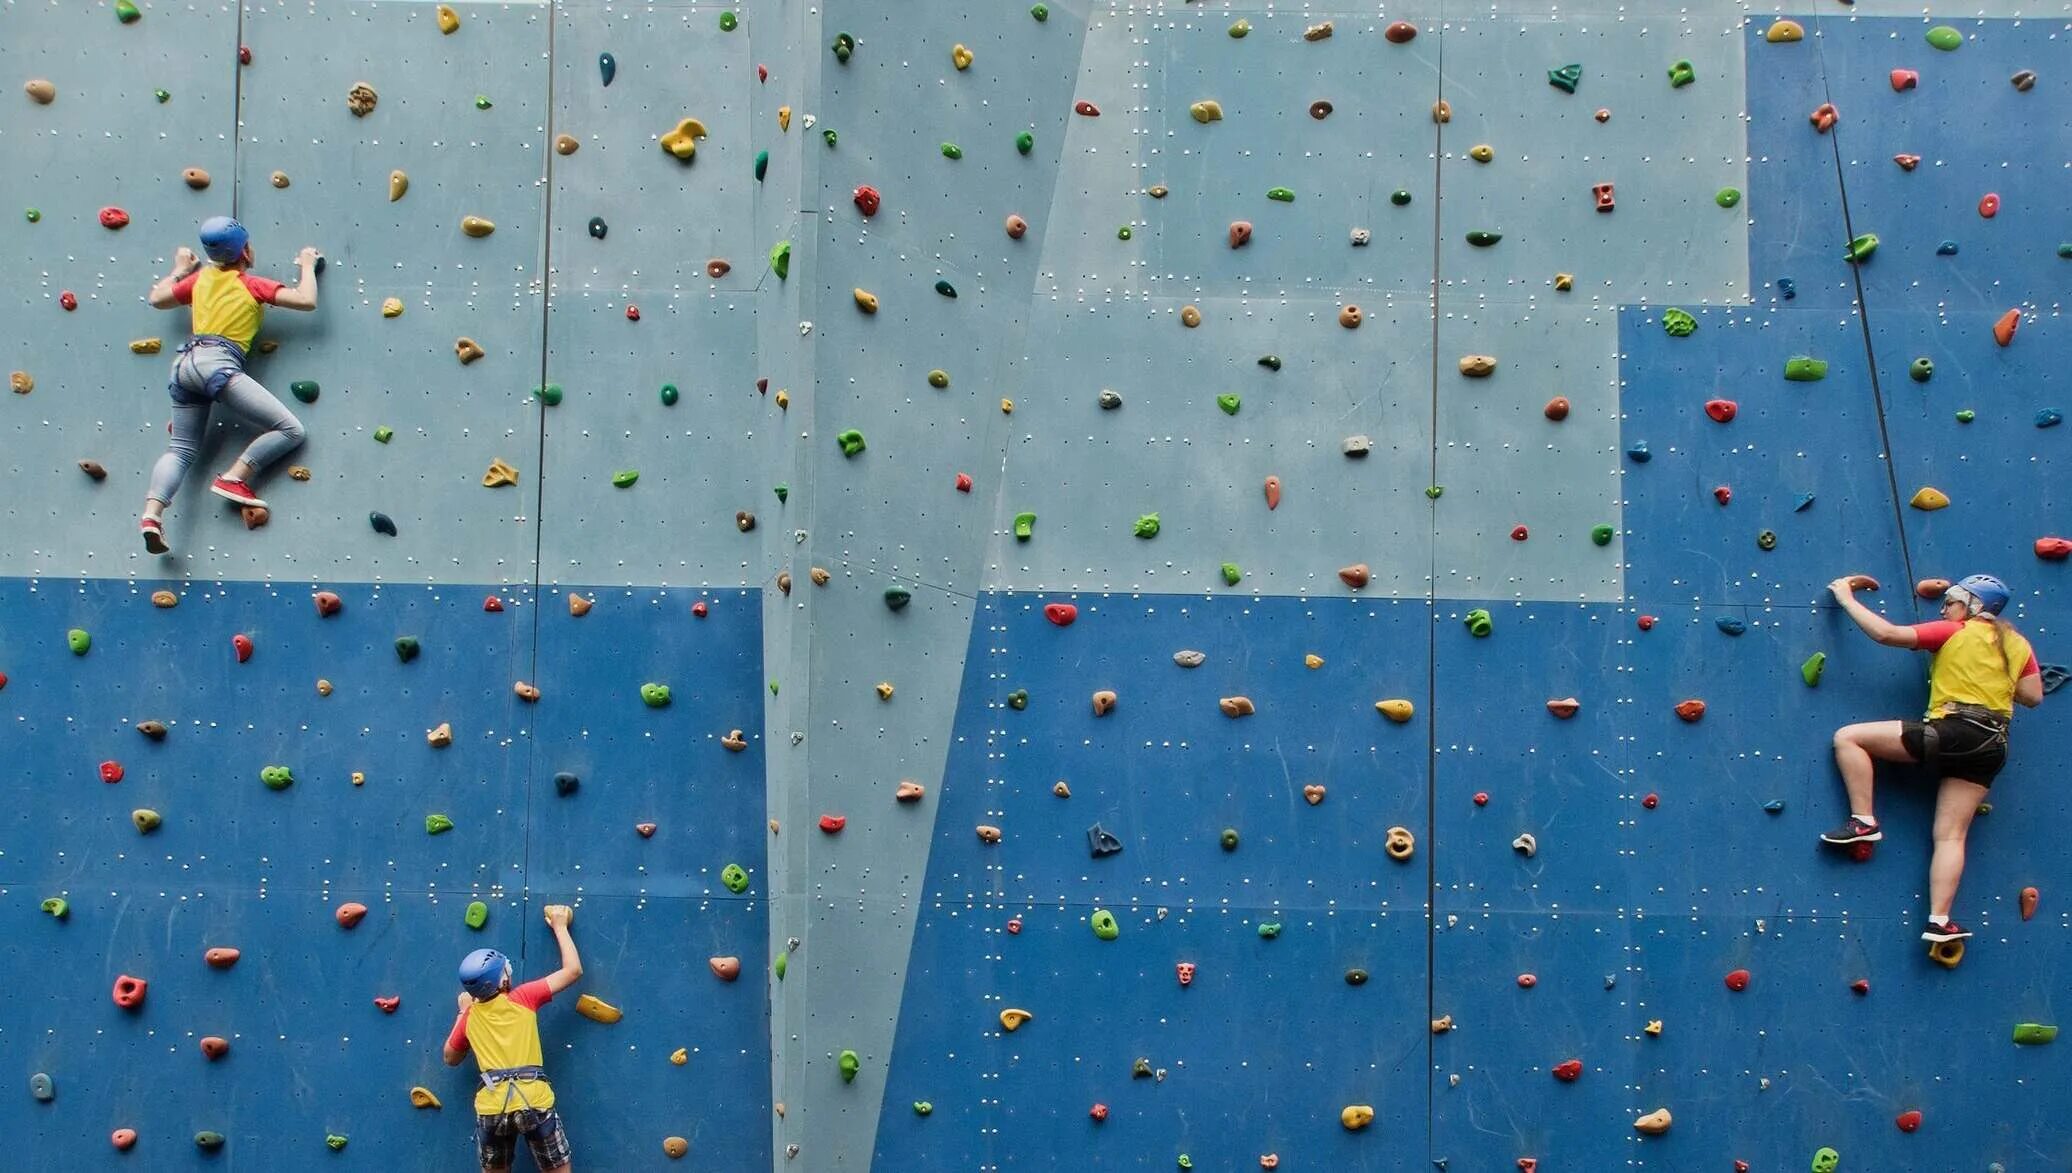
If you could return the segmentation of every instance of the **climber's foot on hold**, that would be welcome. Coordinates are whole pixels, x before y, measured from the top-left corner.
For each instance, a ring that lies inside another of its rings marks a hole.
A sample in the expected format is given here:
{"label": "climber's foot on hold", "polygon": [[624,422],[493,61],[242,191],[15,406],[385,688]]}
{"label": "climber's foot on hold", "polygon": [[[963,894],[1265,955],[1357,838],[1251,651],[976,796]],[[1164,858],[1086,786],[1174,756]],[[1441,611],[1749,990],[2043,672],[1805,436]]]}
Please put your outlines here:
{"label": "climber's foot on hold", "polygon": [[249,485],[242,480],[226,476],[217,476],[212,482],[211,491],[217,495],[242,506],[265,508],[265,502],[259,498]]}
{"label": "climber's foot on hold", "polygon": [[146,550],[153,555],[163,555],[169,553],[171,548],[164,536],[161,522],[157,518],[145,517],[140,519],[139,526]]}
{"label": "climber's foot on hold", "polygon": [[1963,940],[1972,936],[1970,931],[1961,927],[1956,921],[1947,918],[1939,925],[1931,921],[1926,925],[1920,939],[1934,943],[1940,943]]}
{"label": "climber's foot on hold", "polygon": [[1845,846],[1861,843],[1868,843],[1882,840],[1882,829],[1876,824],[1867,824],[1853,815],[1839,828],[1821,835],[1822,841],[1830,845]]}

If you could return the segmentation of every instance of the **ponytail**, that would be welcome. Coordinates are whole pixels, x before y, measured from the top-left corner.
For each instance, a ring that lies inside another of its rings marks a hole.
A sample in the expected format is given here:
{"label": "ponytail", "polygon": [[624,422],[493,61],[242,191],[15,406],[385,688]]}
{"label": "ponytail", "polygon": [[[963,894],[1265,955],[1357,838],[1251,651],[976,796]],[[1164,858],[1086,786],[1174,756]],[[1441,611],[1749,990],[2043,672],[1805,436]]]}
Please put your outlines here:
{"label": "ponytail", "polygon": [[2006,636],[2010,634],[2022,639],[2020,632],[2006,619],[1990,613],[1981,613],[1980,617],[1988,620],[1992,628],[1992,639],[2001,656],[2011,678],[2018,681],[2022,669],[2027,664],[2017,665],[2012,661]]}

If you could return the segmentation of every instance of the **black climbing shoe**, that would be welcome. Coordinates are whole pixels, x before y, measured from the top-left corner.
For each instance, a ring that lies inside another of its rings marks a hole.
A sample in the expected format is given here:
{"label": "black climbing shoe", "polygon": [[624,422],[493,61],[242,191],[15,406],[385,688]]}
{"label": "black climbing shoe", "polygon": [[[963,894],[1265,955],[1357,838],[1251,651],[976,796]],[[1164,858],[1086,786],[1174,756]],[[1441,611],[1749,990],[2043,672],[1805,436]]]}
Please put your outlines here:
{"label": "black climbing shoe", "polygon": [[1876,825],[1867,825],[1852,815],[1842,827],[1821,836],[1823,842],[1833,845],[1848,845],[1858,843],[1882,841],[1883,836],[1881,827]]}
{"label": "black climbing shoe", "polygon": [[1920,936],[1925,941],[1940,943],[1961,940],[1973,936],[1971,932],[1963,928],[1952,919],[1939,926],[1930,921]]}

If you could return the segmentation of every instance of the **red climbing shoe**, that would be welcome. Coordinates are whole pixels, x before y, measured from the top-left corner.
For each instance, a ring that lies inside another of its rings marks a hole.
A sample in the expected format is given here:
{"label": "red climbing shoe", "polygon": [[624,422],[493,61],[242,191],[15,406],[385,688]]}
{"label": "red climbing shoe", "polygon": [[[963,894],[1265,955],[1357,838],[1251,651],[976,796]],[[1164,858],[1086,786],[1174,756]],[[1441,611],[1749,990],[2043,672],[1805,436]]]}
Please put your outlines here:
{"label": "red climbing shoe", "polygon": [[1883,839],[1881,826],[1865,824],[1852,815],[1842,827],[1821,836],[1823,842],[1833,845],[1843,846],[1860,843],[1876,842]]}
{"label": "red climbing shoe", "polygon": [[170,552],[170,545],[165,539],[160,521],[155,518],[146,517],[140,519],[139,528],[143,538],[145,547],[150,554],[163,555]]}
{"label": "red climbing shoe", "polygon": [[212,482],[211,491],[215,494],[242,506],[265,508],[266,503],[254,493],[250,486],[241,480],[218,475]]}
{"label": "red climbing shoe", "polygon": [[1943,943],[1965,939],[1973,935],[1970,931],[1963,928],[1953,920],[1946,920],[1940,927],[1932,922],[1927,924],[1921,935],[1922,940],[1937,943]]}

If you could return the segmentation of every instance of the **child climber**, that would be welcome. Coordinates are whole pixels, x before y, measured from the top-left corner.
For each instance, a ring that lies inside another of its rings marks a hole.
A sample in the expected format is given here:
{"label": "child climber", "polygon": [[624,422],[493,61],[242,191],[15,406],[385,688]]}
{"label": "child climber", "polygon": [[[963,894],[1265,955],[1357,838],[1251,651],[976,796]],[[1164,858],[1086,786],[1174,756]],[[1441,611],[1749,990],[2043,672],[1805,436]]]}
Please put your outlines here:
{"label": "child climber", "polygon": [[572,1153],[545,1074],[535,1011],[582,976],[581,960],[569,931],[573,909],[564,905],[548,905],[544,915],[560,946],[560,968],[545,977],[513,987],[511,961],[493,948],[471,951],[460,964],[459,1014],[442,1051],[445,1064],[457,1067],[472,1048],[480,1067],[482,1087],[476,1092],[476,1145],[482,1173],[505,1173],[512,1165],[518,1137],[524,1136],[540,1173],[570,1173]]}
{"label": "child climber", "polygon": [[264,430],[223,475],[214,478],[210,491],[242,506],[265,506],[248,483],[269,465],[301,444],[305,435],[299,420],[245,369],[249,349],[260,328],[264,304],[305,311],[317,308],[317,250],[307,246],[298,253],[299,282],[292,287],[247,272],[254,259],[247,229],[234,219],[219,215],[202,223],[199,236],[211,265],[205,268],[187,247],[176,248],[173,270],[152,286],[146,300],[156,309],[192,306],[192,338],[178,350],[167,389],[173,403],[168,450],[154,466],[139,526],[148,552],[161,555],[170,552],[161,518],[196,456],[213,404],[220,402],[232,412]]}
{"label": "child climber", "polygon": [[2045,693],[2032,645],[2000,615],[2011,596],[2002,581],[1981,573],[1949,586],[1941,599],[1941,619],[1925,623],[1897,626],[1871,611],[1855,598],[1856,579],[1844,576],[1829,585],[1835,598],[1864,633],[1885,646],[1932,652],[1927,709],[1924,720],[1891,720],[1845,725],[1832,736],[1835,757],[1849,803],[1850,817],[1842,826],[1821,836],[1826,843],[1840,846],[1881,840],[1884,834],[1873,812],[1874,760],[1926,764],[1940,780],[1935,809],[1929,881],[1929,915],[1921,938],[1936,943],[1961,940],[1973,935],[1949,917],[1964,867],[1968,827],[2005,762],[2013,703],[2035,708]]}

